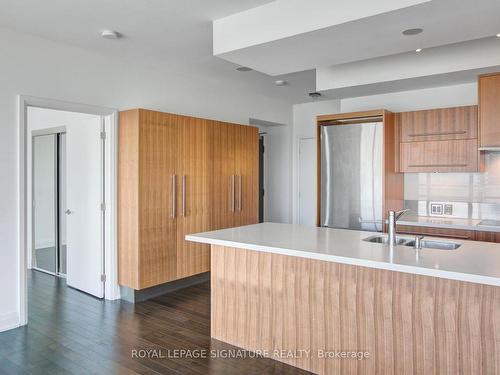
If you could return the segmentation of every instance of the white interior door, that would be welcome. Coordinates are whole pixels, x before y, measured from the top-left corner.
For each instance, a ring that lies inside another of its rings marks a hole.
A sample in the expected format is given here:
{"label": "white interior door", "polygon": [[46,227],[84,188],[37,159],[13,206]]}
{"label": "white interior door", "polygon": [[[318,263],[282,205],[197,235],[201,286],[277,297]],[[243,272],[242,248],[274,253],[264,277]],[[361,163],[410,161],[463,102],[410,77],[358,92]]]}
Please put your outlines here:
{"label": "white interior door", "polygon": [[93,295],[102,298],[104,293],[101,278],[103,271],[103,217],[101,207],[103,192],[103,161],[101,137],[101,118],[96,116],[77,121],[66,126],[66,153],[67,157],[66,170],[66,195],[67,205],[66,210],[67,272],[67,285]]}
{"label": "white interior door", "polygon": [[312,226],[316,226],[316,183],[316,138],[301,138],[299,141],[299,223],[305,225]]}

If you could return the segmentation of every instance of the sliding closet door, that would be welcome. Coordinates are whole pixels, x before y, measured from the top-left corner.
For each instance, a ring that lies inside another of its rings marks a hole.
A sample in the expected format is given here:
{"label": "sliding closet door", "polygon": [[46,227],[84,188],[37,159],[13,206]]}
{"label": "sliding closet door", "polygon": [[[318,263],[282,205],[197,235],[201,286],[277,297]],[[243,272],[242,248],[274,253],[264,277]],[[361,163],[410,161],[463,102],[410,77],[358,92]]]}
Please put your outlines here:
{"label": "sliding closet door", "polygon": [[54,274],[57,272],[56,261],[57,233],[56,217],[57,199],[56,135],[54,134],[33,137],[32,149],[33,157],[33,182],[33,222],[32,263],[34,268],[40,270]]}
{"label": "sliding closet door", "polygon": [[103,226],[101,209],[103,186],[103,174],[102,145],[100,136],[101,130],[101,117],[94,117],[76,122],[66,127],[66,153],[67,157],[66,172],[66,193],[67,203],[65,211],[66,215],[67,237],[67,285],[98,297],[103,298],[103,284],[101,277],[103,270]]}

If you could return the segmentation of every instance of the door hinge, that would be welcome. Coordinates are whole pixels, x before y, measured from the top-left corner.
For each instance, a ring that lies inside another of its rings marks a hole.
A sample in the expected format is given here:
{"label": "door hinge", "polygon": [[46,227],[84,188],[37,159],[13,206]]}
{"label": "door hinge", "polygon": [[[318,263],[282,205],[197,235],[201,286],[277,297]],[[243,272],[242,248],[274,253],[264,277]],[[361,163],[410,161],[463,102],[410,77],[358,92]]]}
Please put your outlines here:
{"label": "door hinge", "polygon": [[106,211],[106,204],[105,203],[101,203],[101,209],[102,211]]}
{"label": "door hinge", "polygon": [[106,133],[105,131],[101,131],[100,136],[101,139],[105,140],[106,138]]}
{"label": "door hinge", "polygon": [[101,282],[105,282],[106,280],[106,275],[105,274],[101,274]]}

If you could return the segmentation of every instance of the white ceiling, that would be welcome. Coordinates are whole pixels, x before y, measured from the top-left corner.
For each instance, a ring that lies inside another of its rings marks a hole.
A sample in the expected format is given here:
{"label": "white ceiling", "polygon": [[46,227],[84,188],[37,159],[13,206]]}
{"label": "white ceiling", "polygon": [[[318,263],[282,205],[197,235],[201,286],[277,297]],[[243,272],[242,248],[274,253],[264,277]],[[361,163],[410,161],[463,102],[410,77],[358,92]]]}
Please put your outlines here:
{"label": "white ceiling", "polygon": [[[212,53],[212,20],[264,4],[271,0],[87,0],[83,1],[71,0],[52,0],[48,1],[32,0],[0,0],[0,26],[35,35],[58,42],[71,45],[98,52],[135,60],[145,63],[161,64],[193,76],[208,76],[221,83],[221,90],[225,84],[240,87],[260,95],[280,98],[291,103],[303,102],[308,100],[307,92],[314,91],[315,85],[314,71],[288,75],[282,77],[290,83],[284,87],[276,87],[273,82],[277,79],[258,72],[242,73],[235,71],[236,64],[214,57]],[[121,32],[124,37],[118,40],[104,40],[99,35],[103,29],[111,29]]]}
{"label": "white ceiling", "polygon": [[[278,0],[277,2],[227,17],[216,22],[217,26],[214,30],[215,42],[217,46],[224,46],[217,55],[229,61],[248,66],[271,75],[275,75],[369,59],[412,51],[418,48],[428,48],[492,36],[500,32],[500,0],[434,0],[411,6],[408,0],[401,2],[402,9],[398,9],[394,1],[382,0],[390,11],[382,12],[376,9],[364,12],[362,6],[371,4],[374,0],[353,0],[349,1],[331,0],[312,0],[306,3],[312,7],[315,3],[324,7],[325,12],[341,9],[347,16],[336,20],[332,15],[330,26],[325,26],[325,20],[304,8],[304,2],[293,0]],[[416,36],[404,36],[400,33],[407,28],[423,28],[425,32]],[[310,31],[297,32],[301,27],[294,27],[290,20],[298,24],[305,24]],[[251,30],[264,30],[255,34],[253,46],[248,36]],[[310,19],[317,19],[318,25],[316,30]],[[289,30],[278,34],[276,30]],[[283,2],[281,9],[276,5]],[[354,17],[357,9],[358,18]],[[238,29],[242,35],[238,36]]]}
{"label": "white ceiling", "polygon": [[[395,0],[378,0],[376,6],[358,13],[361,18],[356,20],[357,10],[365,2],[373,4],[373,0],[276,0],[49,0],[0,0],[0,26],[39,36],[43,38],[148,65],[169,67],[174,71],[193,77],[209,77],[223,89],[225,85],[266,97],[279,98],[288,103],[298,103],[309,101],[308,92],[315,91],[316,81],[315,69],[335,65],[394,55],[420,48],[426,48],[489,36],[500,32],[500,0],[401,0],[399,6]],[[222,36],[233,37],[239,28],[247,28],[247,36],[254,30],[262,31],[260,41],[255,45],[249,45],[247,37],[245,47],[229,50],[220,55],[223,59],[213,56],[212,21],[236,16],[243,17],[248,12],[261,12],[271,6],[279,13],[281,5],[287,5],[287,13],[281,17],[257,18],[256,22],[239,22],[235,32],[222,32]],[[354,92],[347,87],[335,91],[324,91],[324,98],[358,95],[397,89],[397,85],[376,86],[359,84]],[[343,9],[343,17],[314,17],[313,6],[321,3],[330,6],[332,13]],[[441,84],[454,84],[465,79],[472,79],[472,74],[439,75]],[[125,36],[118,40],[104,40],[98,34],[104,29],[115,29]],[[298,34],[290,19],[295,5],[301,11],[294,16],[307,20]],[[401,30],[413,27],[424,27],[424,33],[413,37],[402,37]],[[436,82],[431,79],[426,81],[405,80],[405,90]],[[258,70],[241,74],[234,69],[239,65],[246,65]],[[289,84],[278,88],[273,82],[278,79],[286,80]],[[284,22],[289,25],[280,30]],[[270,41],[261,42],[267,36]]]}

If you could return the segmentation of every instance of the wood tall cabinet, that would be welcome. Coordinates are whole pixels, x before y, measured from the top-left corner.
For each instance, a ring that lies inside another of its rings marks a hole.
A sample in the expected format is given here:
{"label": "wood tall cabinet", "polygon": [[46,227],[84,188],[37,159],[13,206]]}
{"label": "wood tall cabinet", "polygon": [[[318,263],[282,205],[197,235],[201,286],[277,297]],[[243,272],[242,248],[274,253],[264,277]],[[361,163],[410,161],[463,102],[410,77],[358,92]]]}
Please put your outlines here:
{"label": "wood tall cabinet", "polygon": [[140,109],[120,112],[119,140],[118,197],[119,284],[138,290],[204,272],[210,270],[210,254],[208,245],[189,242],[184,239],[186,234],[256,223],[258,218],[258,128]]}
{"label": "wood tall cabinet", "polygon": [[219,229],[250,224],[258,222],[258,165],[258,132],[257,128],[246,126],[238,126],[218,122],[214,128],[213,137],[213,178],[212,201],[214,206],[211,212],[212,229]]}
{"label": "wood tall cabinet", "polygon": [[179,191],[176,195],[178,211],[177,218],[177,278],[181,278],[207,271],[209,267],[209,246],[202,244],[185,241],[185,234],[210,231],[210,207],[211,145],[211,127],[207,120],[193,118],[176,115],[178,123],[178,133],[177,174]]}
{"label": "wood tall cabinet", "polygon": [[479,147],[500,147],[500,73],[493,74],[483,75],[479,77],[478,85],[479,91],[479,110],[480,138]]}

